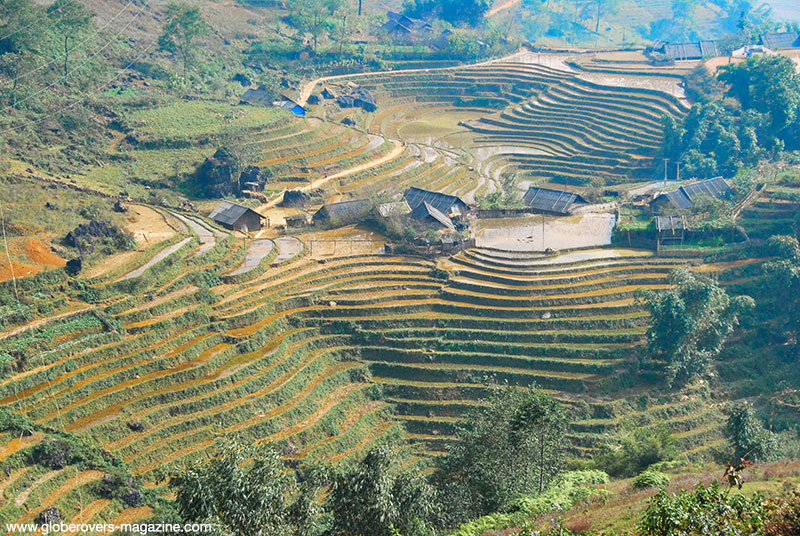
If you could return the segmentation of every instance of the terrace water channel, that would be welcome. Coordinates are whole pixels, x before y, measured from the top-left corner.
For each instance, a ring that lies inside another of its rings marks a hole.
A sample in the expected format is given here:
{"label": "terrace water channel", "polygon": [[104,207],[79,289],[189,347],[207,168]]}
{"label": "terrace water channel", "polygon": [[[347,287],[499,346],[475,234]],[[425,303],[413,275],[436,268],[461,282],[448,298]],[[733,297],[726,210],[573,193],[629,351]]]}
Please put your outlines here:
{"label": "terrace water channel", "polygon": [[515,251],[544,251],[548,249],[558,250],[607,245],[611,244],[612,233],[616,222],[615,214],[608,213],[587,213],[565,217],[558,217],[535,214],[520,217],[478,220],[475,225],[476,246]]}

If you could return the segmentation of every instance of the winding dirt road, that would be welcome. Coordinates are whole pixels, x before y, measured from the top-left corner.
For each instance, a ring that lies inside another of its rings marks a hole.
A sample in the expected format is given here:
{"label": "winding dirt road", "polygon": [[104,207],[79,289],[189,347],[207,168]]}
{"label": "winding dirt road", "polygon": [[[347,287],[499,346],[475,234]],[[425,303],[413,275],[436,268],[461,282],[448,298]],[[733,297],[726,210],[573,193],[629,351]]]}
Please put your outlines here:
{"label": "winding dirt road", "polygon": [[501,11],[508,9],[519,3],[522,0],[509,0],[499,5],[495,6],[486,13],[485,17],[488,18],[496,14]]}

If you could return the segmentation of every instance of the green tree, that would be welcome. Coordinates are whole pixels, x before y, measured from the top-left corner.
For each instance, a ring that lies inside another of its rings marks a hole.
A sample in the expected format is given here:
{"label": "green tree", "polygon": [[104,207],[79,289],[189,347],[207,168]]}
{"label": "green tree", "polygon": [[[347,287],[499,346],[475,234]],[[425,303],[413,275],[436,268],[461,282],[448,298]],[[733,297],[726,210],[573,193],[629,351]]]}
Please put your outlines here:
{"label": "green tree", "polygon": [[687,268],[681,268],[672,273],[669,280],[672,288],[658,291],[641,291],[639,295],[645,300],[652,317],[652,325],[647,332],[651,359],[665,363],[665,379],[669,385],[686,382],[695,375],[705,372],[710,363],[719,353],[726,339],[737,324],[740,313],[753,307],[755,302],[748,296],[731,297],[713,280],[692,274]]}
{"label": "green tree", "polygon": [[561,470],[564,453],[567,420],[561,405],[550,396],[533,388],[509,388],[495,390],[488,398],[487,406],[471,412],[457,431],[458,439],[439,460],[433,480],[439,491],[445,514],[444,523],[450,526],[497,511],[520,495],[540,493]]}
{"label": "green tree", "polygon": [[55,0],[47,9],[47,16],[55,30],[60,34],[63,39],[64,62],[63,67],[63,79],[64,85],[68,85],[69,66],[70,44],[79,34],[91,24],[93,15],[86,10],[83,5],[76,0]]}
{"label": "green tree", "polygon": [[339,536],[393,536],[397,531],[405,536],[420,536],[433,534],[432,524],[435,514],[433,503],[433,490],[418,474],[402,470],[398,471],[395,457],[390,447],[382,446],[371,449],[362,461],[349,470],[335,475],[327,503],[333,518],[332,534]]}
{"label": "green tree", "polygon": [[800,345],[798,341],[800,334],[800,275],[800,244],[796,238],[791,236],[772,236],[767,243],[768,248],[778,259],[764,264],[764,270],[766,274],[767,295],[773,298],[766,306],[769,312],[770,323],[789,345],[794,348],[795,355],[800,361]]}
{"label": "green tree", "polygon": [[797,117],[798,104],[800,104],[800,78],[796,71],[794,62],[788,57],[776,55],[762,55],[749,59],[743,63],[727,65],[721,68],[719,79],[729,85],[728,94],[738,99],[744,111],[752,109],[768,116],[772,134],[780,138],[783,130],[791,124]]}
{"label": "green tree", "polygon": [[483,22],[485,15],[491,6],[491,2],[487,0],[405,0],[404,5],[404,12],[411,17],[427,18],[436,17],[456,25],[468,24],[476,27]]}
{"label": "green tree", "polygon": [[167,21],[158,40],[159,48],[180,59],[184,77],[188,71],[189,66],[193,64],[195,57],[195,40],[207,34],[211,31],[199,8],[181,3],[172,3],[167,6]]}
{"label": "green tree", "polygon": [[313,52],[317,52],[319,40],[332,32],[337,26],[336,14],[343,6],[343,0],[297,0],[291,4],[292,13],[289,18],[289,22],[301,35],[310,34],[313,40]]}
{"label": "green tree", "polygon": [[175,492],[177,508],[183,519],[190,522],[215,524],[221,534],[232,536],[270,536],[278,534],[304,536],[312,532],[318,513],[315,497],[321,480],[313,470],[300,486],[294,474],[288,471],[278,453],[269,446],[259,447],[224,438],[217,443],[213,456],[203,462],[185,466],[170,476],[169,488]]}
{"label": "green tree", "polygon": [[774,461],[780,457],[780,446],[777,436],[765,428],[756,414],[752,404],[745,402],[736,405],[727,420],[725,431],[733,450],[734,459],[744,459],[756,461]]}

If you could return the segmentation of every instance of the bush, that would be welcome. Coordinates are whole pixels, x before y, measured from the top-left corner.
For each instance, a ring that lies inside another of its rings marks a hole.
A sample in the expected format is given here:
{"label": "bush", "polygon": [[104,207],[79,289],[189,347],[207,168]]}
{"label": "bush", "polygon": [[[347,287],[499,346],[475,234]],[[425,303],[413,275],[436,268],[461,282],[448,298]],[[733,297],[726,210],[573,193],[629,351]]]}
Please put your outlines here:
{"label": "bush", "polygon": [[619,445],[607,445],[595,461],[595,467],[617,477],[631,477],[640,473],[645,470],[653,464],[673,459],[675,454],[674,441],[667,429],[663,426],[655,429],[638,428],[631,434],[622,438]]}
{"label": "bush", "polygon": [[670,479],[668,475],[652,469],[648,469],[635,477],[632,486],[635,489],[658,488],[664,488],[668,486],[670,482]]}
{"label": "bush", "polygon": [[768,513],[762,503],[763,497],[757,493],[750,498],[740,494],[730,495],[720,492],[718,485],[714,483],[707,487],[700,484],[694,491],[683,490],[677,494],[668,493],[663,489],[651,499],[637,531],[642,536],[670,536],[680,534],[686,536],[700,536],[730,534],[746,536],[759,534]]}

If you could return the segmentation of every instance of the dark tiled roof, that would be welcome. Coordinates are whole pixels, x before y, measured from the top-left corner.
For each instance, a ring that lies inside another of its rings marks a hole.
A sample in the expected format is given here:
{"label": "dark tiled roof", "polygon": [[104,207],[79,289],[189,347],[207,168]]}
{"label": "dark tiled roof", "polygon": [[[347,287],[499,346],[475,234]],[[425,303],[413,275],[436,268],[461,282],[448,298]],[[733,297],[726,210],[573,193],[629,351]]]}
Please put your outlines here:
{"label": "dark tiled roof", "polygon": [[439,211],[447,215],[453,212],[464,212],[469,208],[462,200],[457,197],[437,192],[429,191],[413,187],[408,189],[404,193],[404,197],[412,210],[416,208],[424,202],[428,203]]}
{"label": "dark tiled roof", "polygon": [[678,209],[686,209],[691,208],[696,201],[702,196],[713,197],[719,199],[724,199],[731,195],[733,190],[726,180],[720,177],[717,177],[682,186],[677,190],[660,195],[652,202],[657,204],[661,202],[660,200],[665,198]]}
{"label": "dark tiled roof", "polygon": [[664,43],[663,48],[663,53],[678,60],[689,59],[700,59],[706,57],[719,56],[719,50],[716,41],[700,41],[689,43]]}
{"label": "dark tiled roof", "polygon": [[314,220],[322,219],[334,222],[340,222],[349,221],[354,222],[363,217],[371,208],[371,201],[367,199],[356,200],[323,205],[314,216]]}
{"label": "dark tiled roof", "polygon": [[761,36],[761,44],[771,49],[775,50],[792,48],[796,48],[800,47],[800,32],[794,31],[789,32],[773,33],[766,33]]}
{"label": "dark tiled roof", "polygon": [[434,207],[426,202],[424,202],[419,205],[411,212],[410,216],[412,219],[419,220],[431,218],[438,222],[443,226],[451,230],[455,230],[455,227],[450,218]]}
{"label": "dark tiled roof", "polygon": [[221,201],[208,217],[211,219],[224,225],[233,225],[246,213],[251,212],[263,218],[263,216],[249,208],[226,201]]}
{"label": "dark tiled roof", "polygon": [[664,53],[669,56],[676,59],[698,59],[702,58],[702,51],[698,43],[690,43],[672,44],[673,43],[664,45]]}
{"label": "dark tiled roof", "polygon": [[537,187],[530,187],[523,198],[526,205],[538,210],[562,214],[568,214],[571,207],[576,204],[588,204],[586,200],[579,195],[574,193]]}

